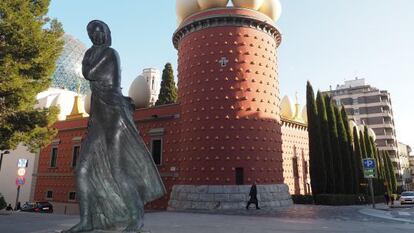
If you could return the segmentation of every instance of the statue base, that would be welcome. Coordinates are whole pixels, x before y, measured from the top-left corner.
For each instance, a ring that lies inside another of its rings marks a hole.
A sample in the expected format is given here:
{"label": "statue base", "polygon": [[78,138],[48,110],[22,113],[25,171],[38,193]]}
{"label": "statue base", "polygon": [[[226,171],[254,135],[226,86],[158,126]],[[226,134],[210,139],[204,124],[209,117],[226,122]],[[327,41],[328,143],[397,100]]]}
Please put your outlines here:
{"label": "statue base", "polygon": [[[109,231],[105,230],[92,230],[94,231],[90,231],[90,233],[121,233],[124,231],[120,230],[107,230]],[[143,230],[139,231],[134,232],[136,233],[151,233],[151,231],[147,230]],[[64,230],[57,230],[59,231],[55,231],[55,233],[60,233]]]}

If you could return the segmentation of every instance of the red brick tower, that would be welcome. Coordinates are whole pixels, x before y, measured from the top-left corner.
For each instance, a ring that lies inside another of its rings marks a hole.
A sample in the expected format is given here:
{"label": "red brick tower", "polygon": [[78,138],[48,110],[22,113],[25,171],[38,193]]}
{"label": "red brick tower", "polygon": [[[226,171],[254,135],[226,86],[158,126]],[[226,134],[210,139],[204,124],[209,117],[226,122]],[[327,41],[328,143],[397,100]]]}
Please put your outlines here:
{"label": "red brick tower", "polygon": [[281,36],[273,21],[265,15],[257,11],[241,8],[216,8],[197,13],[184,20],[174,34],[173,39],[174,46],[178,49],[178,80],[179,100],[182,107],[181,116],[182,125],[181,134],[180,168],[179,183],[195,185],[226,185],[258,183],[263,184],[280,184],[284,182],[283,177],[281,141],[281,128],[279,104],[279,87],[277,67],[277,49],[281,41]]}

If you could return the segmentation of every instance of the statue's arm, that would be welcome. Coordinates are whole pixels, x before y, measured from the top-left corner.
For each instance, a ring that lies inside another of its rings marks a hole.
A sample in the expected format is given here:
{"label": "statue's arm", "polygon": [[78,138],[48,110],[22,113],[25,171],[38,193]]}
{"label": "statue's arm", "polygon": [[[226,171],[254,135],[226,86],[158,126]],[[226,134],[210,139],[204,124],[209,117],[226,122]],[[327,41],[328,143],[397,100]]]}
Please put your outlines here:
{"label": "statue's arm", "polygon": [[105,68],[108,64],[108,62],[115,62],[114,59],[118,59],[117,58],[113,49],[109,48],[108,48],[100,59],[100,60],[93,64],[87,64],[83,65],[83,73],[85,78],[90,81],[95,81],[99,79],[99,75],[95,74]]}
{"label": "statue's arm", "polygon": [[88,78],[89,72],[91,68],[90,59],[91,53],[91,49],[88,49],[86,52],[82,61],[82,75],[83,75],[85,79],[89,80]]}

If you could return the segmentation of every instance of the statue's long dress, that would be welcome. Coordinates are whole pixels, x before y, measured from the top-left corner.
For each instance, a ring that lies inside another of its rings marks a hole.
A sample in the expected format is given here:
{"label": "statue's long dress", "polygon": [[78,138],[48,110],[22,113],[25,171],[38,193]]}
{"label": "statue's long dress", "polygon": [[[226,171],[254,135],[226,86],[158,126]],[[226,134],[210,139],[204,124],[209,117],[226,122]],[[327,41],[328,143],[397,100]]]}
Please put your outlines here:
{"label": "statue's long dress", "polygon": [[[136,198],[140,198],[143,204],[161,197],[165,192],[164,186],[151,156],[137,130],[133,120],[133,108],[129,98],[124,97],[119,86],[120,78],[119,58],[116,51],[111,48],[106,48],[102,55],[97,58],[92,64],[91,71],[86,78],[90,80],[92,93],[91,104],[91,114],[89,120],[86,138],[82,145],[81,152],[81,160],[79,165],[78,172],[83,172],[88,175],[89,179],[77,182],[87,182],[88,202],[94,205],[89,207],[89,213],[92,217],[93,224],[95,229],[105,229],[111,226],[115,226],[128,220],[128,212],[137,206],[127,206],[124,198],[124,194],[132,195]],[[122,186],[122,182],[131,182],[128,184]],[[108,85],[108,83],[118,83],[118,85]]]}

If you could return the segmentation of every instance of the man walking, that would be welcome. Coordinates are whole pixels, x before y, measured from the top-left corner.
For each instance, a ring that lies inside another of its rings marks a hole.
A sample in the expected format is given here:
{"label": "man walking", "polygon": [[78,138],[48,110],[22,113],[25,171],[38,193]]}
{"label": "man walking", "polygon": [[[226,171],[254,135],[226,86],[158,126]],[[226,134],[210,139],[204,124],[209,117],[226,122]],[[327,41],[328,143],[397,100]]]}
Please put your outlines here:
{"label": "man walking", "polygon": [[251,188],[250,191],[249,195],[250,197],[249,201],[247,203],[246,209],[249,209],[250,204],[254,203],[256,207],[256,209],[260,209],[258,205],[257,192],[257,188],[255,183],[254,183]]}

